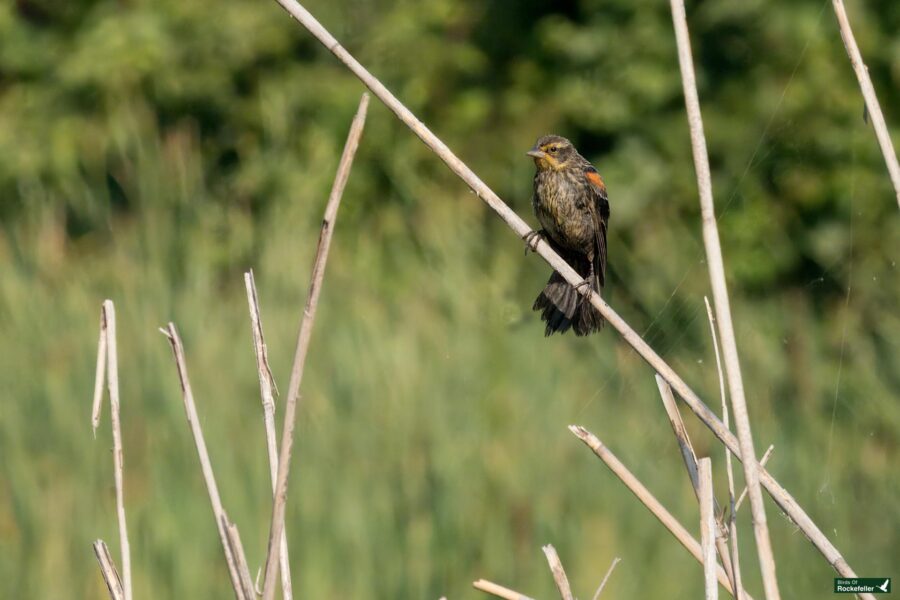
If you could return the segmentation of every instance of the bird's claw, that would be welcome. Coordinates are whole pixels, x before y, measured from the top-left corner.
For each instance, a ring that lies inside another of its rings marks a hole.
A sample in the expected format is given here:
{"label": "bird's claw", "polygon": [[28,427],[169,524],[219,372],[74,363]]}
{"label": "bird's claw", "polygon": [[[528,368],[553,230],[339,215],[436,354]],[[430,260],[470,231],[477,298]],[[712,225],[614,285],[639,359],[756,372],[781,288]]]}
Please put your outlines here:
{"label": "bird's claw", "polygon": [[523,236],[523,240],[526,242],[525,255],[527,256],[529,250],[536,252],[538,243],[544,236],[544,230],[533,230]]}
{"label": "bird's claw", "polygon": [[[583,297],[587,297],[591,294],[592,288],[592,282],[590,278],[587,278],[582,281],[574,286],[574,288],[578,293],[583,295]],[[586,290],[582,288],[587,288]]]}

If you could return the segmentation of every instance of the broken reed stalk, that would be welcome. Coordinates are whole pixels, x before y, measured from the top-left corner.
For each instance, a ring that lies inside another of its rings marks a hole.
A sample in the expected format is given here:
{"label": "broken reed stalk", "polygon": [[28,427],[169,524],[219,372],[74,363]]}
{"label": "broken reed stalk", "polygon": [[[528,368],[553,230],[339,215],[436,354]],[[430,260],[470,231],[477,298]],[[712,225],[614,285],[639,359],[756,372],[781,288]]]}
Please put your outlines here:
{"label": "broken reed stalk", "polygon": [[[656,374],[656,381],[664,406],[682,455],[698,503],[701,499],[701,485],[698,460],[678,409],[670,387],[660,376]],[[715,547],[722,560],[723,567],[734,589],[737,589],[728,547],[724,532],[716,528]],[[713,497],[714,511],[718,513],[718,505]]]}
{"label": "broken reed stalk", "polygon": [[[253,271],[251,270],[244,275],[251,322],[252,338],[255,352],[262,405],[267,449],[273,498],[276,490],[278,466],[278,451],[275,418],[275,405],[273,391],[277,394],[277,388],[269,364],[262,324],[257,291]],[[286,530],[282,530],[280,556],[283,600],[292,600],[292,586]]]}
{"label": "broken reed stalk", "polygon": [[[728,538],[731,548],[730,557],[732,580],[738,593],[736,600],[741,600],[742,578],[739,560],[739,552],[735,496],[735,489],[732,454],[726,447],[725,452],[729,497],[729,511],[727,527],[728,531]],[[726,428],[730,428],[724,376],[722,369],[714,316],[708,298],[703,296],[709,322],[718,376],[722,409],[722,419]],[[766,456],[760,460],[761,466],[765,464]]]}
{"label": "broken reed stalk", "polygon": [[[703,556],[700,544],[604,444],[593,434],[581,426],[572,425],[568,428],[577,437],[584,442],[650,511],[660,521],[697,561],[703,564]],[[717,565],[717,577],[720,584],[734,597],[734,592],[725,570]],[[743,594],[746,600],[753,600],[745,590]]]}
{"label": "broken reed stalk", "polygon": [[780,600],[780,594],[777,582],[776,569],[759,478],[759,471],[753,441],[732,320],[722,253],[716,221],[708,156],[692,58],[684,0],[671,0],[671,8],[678,50],[678,56],[682,79],[700,200],[704,242],[719,330],[722,342],[726,373],[746,480],[750,495],[752,519],[766,600]]}
{"label": "broken reed stalk", "polygon": [[263,589],[263,600],[273,600],[279,563],[278,557],[284,525],[287,484],[291,461],[298,397],[324,275],[328,254],[341,199],[364,128],[369,100],[368,94],[363,93],[346,141],[326,208],[311,276],[307,300],[299,330],[286,403],[281,446],[278,463],[278,473],[270,528]]}
{"label": "broken reed stalk", "polygon": [[717,538],[717,528],[715,520],[715,514],[713,484],[711,460],[707,458],[701,458],[698,463],[698,468],[700,485],[699,494],[701,531],[701,547],[703,555],[705,591],[705,600],[718,600],[718,587],[716,581],[716,568],[717,564],[715,542]]}
{"label": "broken reed stalk", "polygon": [[107,367],[107,378],[110,401],[110,408],[113,442],[114,464],[114,473],[116,493],[116,508],[119,532],[124,592],[125,600],[132,600],[132,586],[130,550],[124,502],[124,468],[123,443],[122,439],[117,354],[117,335],[115,309],[112,300],[105,300],[102,309],[106,333]]}
{"label": "broken reed stalk", "polygon": [[98,345],[98,353],[92,413],[92,425],[95,438],[100,419],[104,380],[107,384],[110,400],[111,423],[113,442],[113,460],[116,497],[116,508],[123,573],[122,584],[124,600],[132,600],[130,549],[124,503],[124,480],[123,447],[121,429],[119,385],[118,378],[115,308],[113,302],[107,298],[101,307],[100,333]]}
{"label": "broken reed stalk", "polygon": [[107,360],[107,335],[104,303],[101,308],[97,361],[95,375],[95,383],[92,407],[92,416],[91,418],[93,435],[96,440],[96,432],[100,422],[102,405],[103,392]]}
{"label": "broken reed stalk", "polygon": [[561,561],[555,549],[551,544],[541,547],[546,557],[561,598],[561,600],[574,600],[570,585]]}
{"label": "broken reed stalk", "polygon": [[592,599],[593,600],[598,600],[608,581],[612,573],[618,564],[622,559],[618,557],[615,557],[612,562],[601,582]]}
{"label": "broken reed stalk", "polygon": [[472,583],[474,588],[491,595],[508,600],[533,600],[533,599],[508,588],[483,579],[480,579]]}
{"label": "broken reed stalk", "polygon": [[[352,72],[459,177],[521,238],[533,230],[513,211],[464,163],[380,82],[367,70],[296,0],[276,0],[283,8],[317,39]],[[589,301],[622,337],[678,394],[698,417],[735,456],[742,457],[738,440],[722,423],[718,417],[668,364],[642,339],[640,335],[595,292],[590,292]],[[857,577],[855,573],[838,550],[792,496],[765,469],[759,468],[759,479],[775,501],[842,577]],[[582,277],[569,265],[543,240],[539,240],[534,250],[569,283],[574,286],[582,282]]]}
{"label": "broken reed stalk", "polygon": [[695,495],[699,498],[699,479],[698,460],[678,409],[670,387],[658,373],[655,378],[665,410],[680,450]]}
{"label": "broken reed stalk", "polygon": [[93,544],[94,551],[104,580],[107,586],[111,600],[125,600],[123,585],[119,574],[116,568],[110,552],[105,542],[98,539]]}
{"label": "broken reed stalk", "polygon": [[241,582],[241,587],[245,594],[246,600],[256,600],[256,591],[253,582],[250,577],[249,569],[244,552],[237,526],[228,520],[227,515],[223,513],[220,518],[222,526],[225,532],[229,548],[236,564],[236,569],[239,575]]}
{"label": "broken reed stalk", "polygon": [[832,0],[833,7],[839,24],[841,37],[864,98],[867,112],[871,119],[880,148],[883,155],[896,196],[898,204],[900,206],[900,167],[880,105],[866,65],[864,64],[862,56],[857,44],[842,0]]}
{"label": "broken reed stalk", "polygon": [[[222,504],[193,397],[187,371],[183,345],[174,324],[170,322],[167,328],[159,330],[169,339],[176,364],[187,419],[196,447],[204,479],[210,499],[220,540],[222,544],[233,589],[238,600],[255,600],[255,592],[251,583],[248,589],[247,583],[251,581],[249,573],[241,572],[246,566],[246,561],[241,565],[244,554],[242,549],[236,554],[232,549],[232,544],[235,540],[230,539],[226,525],[229,521]],[[236,543],[240,545],[239,539]]]}

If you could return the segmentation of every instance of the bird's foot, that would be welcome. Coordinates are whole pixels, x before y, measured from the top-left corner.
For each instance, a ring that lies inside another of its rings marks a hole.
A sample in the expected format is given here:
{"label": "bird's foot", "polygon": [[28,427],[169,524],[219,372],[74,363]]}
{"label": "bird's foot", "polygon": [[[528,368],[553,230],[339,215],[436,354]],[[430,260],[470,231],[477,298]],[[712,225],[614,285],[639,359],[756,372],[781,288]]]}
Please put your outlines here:
{"label": "bird's foot", "polygon": [[574,286],[575,290],[585,299],[589,297],[591,293],[592,289],[592,278],[587,278],[582,281]]}
{"label": "bird's foot", "polygon": [[591,260],[591,265],[588,277],[574,287],[576,291],[581,294],[581,299],[584,301],[589,299],[593,289],[593,283],[595,279],[595,272],[592,257]]}
{"label": "bird's foot", "polygon": [[545,237],[546,232],[542,229],[538,230],[533,230],[526,234],[521,238],[526,242],[525,255],[527,256],[529,250],[536,252],[538,242]]}

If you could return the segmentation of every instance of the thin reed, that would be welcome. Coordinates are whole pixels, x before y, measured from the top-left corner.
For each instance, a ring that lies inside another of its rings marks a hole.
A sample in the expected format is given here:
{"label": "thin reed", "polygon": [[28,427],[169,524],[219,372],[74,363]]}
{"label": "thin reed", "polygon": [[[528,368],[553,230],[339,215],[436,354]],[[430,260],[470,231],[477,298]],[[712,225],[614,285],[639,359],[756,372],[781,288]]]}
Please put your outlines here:
{"label": "thin reed", "polygon": [[350,128],[326,208],[312,272],[306,304],[301,321],[291,374],[286,404],[281,448],[279,452],[278,473],[275,489],[263,588],[263,600],[273,600],[275,592],[275,584],[279,563],[278,556],[284,531],[285,507],[296,421],[296,411],[303,374],[323,281],[330,246],[338,211],[343,193],[364,128],[369,99],[368,94],[362,94],[358,109]]}
{"label": "thin reed", "polygon": [[[122,436],[118,370],[118,358],[115,308],[112,300],[104,300],[101,309],[100,330],[92,412],[92,425],[94,437],[100,421],[104,380],[107,385],[110,401],[110,415],[113,443],[113,462],[116,502],[116,514],[119,532],[122,570],[121,580],[116,572],[116,578],[121,586],[122,599],[132,600],[131,558],[124,501],[124,457]],[[108,573],[112,560],[106,545],[102,542],[102,553],[95,549],[111,594],[114,592]]]}

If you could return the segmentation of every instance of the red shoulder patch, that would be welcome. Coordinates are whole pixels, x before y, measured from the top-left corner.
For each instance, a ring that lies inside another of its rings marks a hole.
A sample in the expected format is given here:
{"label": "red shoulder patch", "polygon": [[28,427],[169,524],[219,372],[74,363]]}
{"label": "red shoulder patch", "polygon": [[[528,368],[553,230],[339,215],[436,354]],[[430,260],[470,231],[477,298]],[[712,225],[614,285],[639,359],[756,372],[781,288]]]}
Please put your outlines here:
{"label": "red shoulder patch", "polygon": [[585,176],[588,180],[588,181],[597,186],[601,189],[605,191],[605,185],[599,173],[594,170],[584,172]]}

